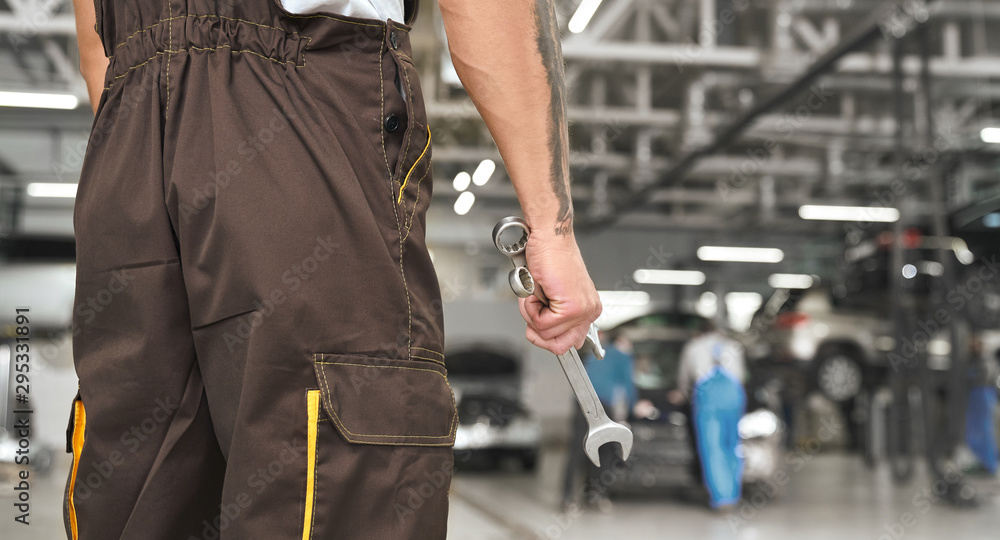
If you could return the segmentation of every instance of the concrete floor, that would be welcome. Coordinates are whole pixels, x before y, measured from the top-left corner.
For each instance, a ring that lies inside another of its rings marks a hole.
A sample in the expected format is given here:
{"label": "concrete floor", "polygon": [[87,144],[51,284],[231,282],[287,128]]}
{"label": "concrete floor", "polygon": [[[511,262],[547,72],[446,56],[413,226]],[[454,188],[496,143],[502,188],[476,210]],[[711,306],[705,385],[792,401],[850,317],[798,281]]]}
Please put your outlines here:
{"label": "concrete floor", "polygon": [[685,539],[698,540],[864,540],[974,540],[995,538],[1000,527],[1000,481],[994,478],[968,478],[980,500],[980,508],[961,510],[935,500],[930,491],[933,487],[926,475],[920,473],[910,485],[893,486],[888,469],[866,470],[859,457],[844,455],[817,455],[787,469],[789,480],[776,497],[758,497],[728,515],[715,513],[698,503],[667,497],[617,499],[610,513],[595,511],[562,514],[558,508],[562,458],[557,454],[547,454],[537,475],[482,472],[457,474],[453,486],[449,539],[458,540],[607,540]]}
{"label": "concrete floor", "polygon": [[[789,481],[777,497],[756,500],[757,508],[749,504],[730,516],[713,513],[699,504],[668,497],[618,499],[610,513],[596,511],[562,514],[558,506],[563,460],[561,454],[549,451],[543,457],[537,474],[495,471],[459,472],[453,482],[449,540],[637,540],[654,539],[731,540],[840,540],[851,539],[890,540],[974,540],[995,538],[1000,526],[1000,481],[993,479],[971,479],[982,505],[976,510],[959,510],[929,498],[931,483],[921,474],[908,486],[894,487],[885,468],[869,472],[857,457],[841,455],[820,455],[809,458],[794,472],[789,469]],[[60,459],[53,473],[32,483],[31,525],[25,526],[13,522],[11,493],[6,488],[0,495],[0,539],[57,540],[64,538],[61,505],[67,463]]]}

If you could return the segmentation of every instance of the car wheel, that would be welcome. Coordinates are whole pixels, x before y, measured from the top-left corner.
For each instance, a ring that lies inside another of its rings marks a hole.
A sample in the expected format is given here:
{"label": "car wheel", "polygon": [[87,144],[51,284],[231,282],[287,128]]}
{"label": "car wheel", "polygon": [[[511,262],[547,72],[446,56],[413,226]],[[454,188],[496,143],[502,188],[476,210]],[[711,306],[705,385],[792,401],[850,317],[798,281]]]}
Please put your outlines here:
{"label": "car wheel", "polygon": [[818,387],[822,393],[835,402],[844,402],[857,396],[862,389],[863,373],[860,364],[854,357],[842,352],[838,352],[822,359],[817,367],[816,380]]}

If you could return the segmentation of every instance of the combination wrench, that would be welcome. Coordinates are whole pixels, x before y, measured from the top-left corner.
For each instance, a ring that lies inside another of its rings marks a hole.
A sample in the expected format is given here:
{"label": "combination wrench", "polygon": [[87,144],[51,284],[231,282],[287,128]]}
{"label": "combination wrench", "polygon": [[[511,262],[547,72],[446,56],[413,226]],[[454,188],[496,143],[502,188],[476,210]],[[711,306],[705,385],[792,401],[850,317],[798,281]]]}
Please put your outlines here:
{"label": "combination wrench", "polygon": [[[629,428],[610,419],[607,415],[586,372],[577,350],[571,347],[567,352],[557,357],[588,424],[588,431],[583,442],[585,453],[595,465],[600,466],[599,448],[610,441],[621,444],[622,459],[628,459],[633,443],[633,434]],[[508,277],[509,284],[517,296],[523,298],[534,295],[547,307],[548,301],[540,285],[536,283],[527,267],[526,248],[530,231],[524,219],[512,216],[504,218],[494,227],[492,236],[496,248],[511,259],[514,266]],[[589,351],[599,360],[603,359],[604,351],[598,336],[596,326],[591,324],[581,351]],[[518,240],[510,244],[502,243],[501,237],[512,232],[516,235],[519,230]]]}

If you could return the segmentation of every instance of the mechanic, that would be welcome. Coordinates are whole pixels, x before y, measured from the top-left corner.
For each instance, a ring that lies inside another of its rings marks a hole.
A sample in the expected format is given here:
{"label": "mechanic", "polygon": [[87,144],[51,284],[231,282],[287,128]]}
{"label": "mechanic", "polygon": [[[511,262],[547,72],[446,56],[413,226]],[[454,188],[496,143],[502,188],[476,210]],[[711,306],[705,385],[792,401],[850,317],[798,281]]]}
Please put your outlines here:
{"label": "mechanic", "polygon": [[[634,381],[634,364],[632,343],[620,333],[606,335],[605,354],[604,360],[596,360],[592,353],[586,356],[584,364],[588,376],[602,405],[610,418],[620,422],[627,421],[630,411],[633,416],[644,417],[651,414],[652,402],[638,399],[638,392]],[[601,467],[595,466],[587,460],[582,443],[588,433],[588,423],[582,410],[574,404],[574,415],[567,453],[567,460],[564,472],[562,509],[565,513],[575,509],[577,493],[577,482],[581,469],[585,469],[583,492],[584,506],[595,508],[605,512],[610,511],[612,507],[608,491],[616,476],[624,472],[625,462],[618,453],[616,445],[605,444],[598,449]]]}
{"label": "mechanic", "polygon": [[[432,189],[430,129],[411,53],[410,28],[417,10],[416,0],[176,0],[74,0],[83,75],[96,113],[76,198],[77,299],[111,297],[86,320],[76,313],[74,353],[80,384],[67,436],[74,457],[66,502],[67,534],[74,539],[445,539],[457,414],[443,364],[443,327],[439,286],[425,242],[425,217]],[[529,341],[558,354],[581,344],[601,305],[575,241],[570,193],[564,83],[558,29],[551,0],[439,0],[456,70],[496,141],[532,232],[527,250],[530,269],[549,297],[549,308],[532,298],[520,303]],[[130,280],[114,294],[102,290],[117,271]],[[160,403],[171,403],[170,413],[153,415]]]}
{"label": "mechanic", "polygon": [[741,494],[743,461],[739,449],[738,424],[746,409],[746,396],[743,386],[746,370],[743,348],[716,328],[714,323],[705,319],[699,333],[684,345],[678,369],[678,383],[680,394],[690,403],[698,460],[704,483],[709,493],[709,504],[716,509],[730,508],[739,501]]}

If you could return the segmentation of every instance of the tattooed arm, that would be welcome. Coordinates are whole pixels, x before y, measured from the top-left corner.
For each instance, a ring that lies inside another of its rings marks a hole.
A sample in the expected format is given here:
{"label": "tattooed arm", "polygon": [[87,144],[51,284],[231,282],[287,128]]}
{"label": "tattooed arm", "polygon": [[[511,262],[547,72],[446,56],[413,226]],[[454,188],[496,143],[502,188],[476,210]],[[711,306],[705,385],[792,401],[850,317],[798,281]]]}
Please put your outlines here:
{"label": "tattooed arm", "polygon": [[563,66],[558,28],[551,0],[439,0],[452,57],[458,74],[495,140],[513,184],[526,219],[532,230],[527,252],[529,269],[550,300],[550,307],[543,307],[534,297],[521,301],[521,311],[528,323],[527,337],[533,343],[557,353],[582,344],[587,327],[601,312],[600,301],[580,255],[573,232],[573,211],[569,188],[568,144]]}

